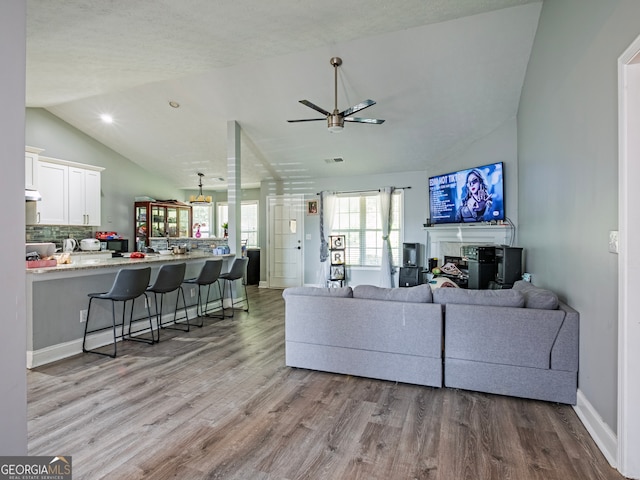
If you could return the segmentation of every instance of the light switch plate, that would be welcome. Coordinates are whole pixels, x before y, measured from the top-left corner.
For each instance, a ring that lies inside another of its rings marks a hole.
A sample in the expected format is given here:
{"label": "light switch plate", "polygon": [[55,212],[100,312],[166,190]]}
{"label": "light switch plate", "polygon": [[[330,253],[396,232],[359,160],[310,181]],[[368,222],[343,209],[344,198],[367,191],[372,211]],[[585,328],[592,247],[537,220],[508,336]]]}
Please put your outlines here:
{"label": "light switch plate", "polygon": [[609,246],[608,248],[610,253],[618,253],[618,231],[613,231],[613,230],[609,232]]}

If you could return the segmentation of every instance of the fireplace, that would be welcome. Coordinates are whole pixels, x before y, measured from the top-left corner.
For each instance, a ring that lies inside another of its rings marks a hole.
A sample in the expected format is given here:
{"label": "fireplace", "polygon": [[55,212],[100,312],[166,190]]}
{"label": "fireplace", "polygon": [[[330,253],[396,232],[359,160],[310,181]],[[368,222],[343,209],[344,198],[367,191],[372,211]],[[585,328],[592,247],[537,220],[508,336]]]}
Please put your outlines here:
{"label": "fireplace", "polygon": [[446,225],[426,228],[427,235],[426,250],[427,258],[438,258],[438,265],[442,265],[445,256],[461,256],[461,247],[465,245],[511,245],[515,233],[512,226],[507,224],[491,225],[471,225],[461,224],[459,225]]}

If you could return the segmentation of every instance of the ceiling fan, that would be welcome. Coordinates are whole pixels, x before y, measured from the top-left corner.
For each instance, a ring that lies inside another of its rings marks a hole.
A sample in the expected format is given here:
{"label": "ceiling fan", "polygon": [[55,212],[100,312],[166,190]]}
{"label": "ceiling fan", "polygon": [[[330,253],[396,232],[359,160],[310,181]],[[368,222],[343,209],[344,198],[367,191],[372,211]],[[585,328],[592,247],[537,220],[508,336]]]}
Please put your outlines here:
{"label": "ceiling fan", "polygon": [[[382,124],[385,120],[380,119],[353,117],[353,114],[371,106],[377,103],[370,99],[366,100],[343,111],[339,112],[337,105],[337,88],[338,68],[342,63],[342,59],[338,57],[333,57],[329,60],[334,69],[334,95],[335,99],[333,112],[331,113],[307,100],[300,100],[299,102],[325,115],[328,125],[329,132],[338,133],[342,131],[344,127],[344,122],[350,122],[376,124]],[[289,123],[315,121],[325,120],[325,118],[315,118],[311,119],[288,120]]]}

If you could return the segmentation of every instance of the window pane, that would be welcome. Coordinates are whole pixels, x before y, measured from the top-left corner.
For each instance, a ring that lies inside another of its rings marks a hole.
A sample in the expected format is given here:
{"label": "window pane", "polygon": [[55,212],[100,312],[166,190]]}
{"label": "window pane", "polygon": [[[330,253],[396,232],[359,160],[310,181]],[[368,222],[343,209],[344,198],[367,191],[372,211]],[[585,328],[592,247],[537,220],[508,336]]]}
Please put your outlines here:
{"label": "window pane", "polygon": [[[258,223],[259,205],[258,201],[247,201],[241,203],[241,241],[246,241],[247,246],[252,247],[258,247],[258,233],[259,227]],[[228,203],[217,203],[217,225],[218,237],[223,237],[224,231],[221,224],[228,223]]]}
{"label": "window pane", "polygon": [[192,207],[193,223],[193,230],[192,234],[194,237],[199,227],[200,234],[202,238],[207,238],[212,236],[211,225],[212,214],[213,210],[212,206],[200,205],[195,205]]}
{"label": "window pane", "polygon": [[[382,234],[381,221],[379,217],[379,202],[376,195],[359,195],[341,196],[336,199],[336,209],[334,215],[333,234],[345,234],[347,243],[346,248],[346,264],[352,266],[380,266],[382,262]],[[393,194],[392,199],[392,217],[390,239],[394,264],[397,265],[400,257],[400,221],[402,194]]]}

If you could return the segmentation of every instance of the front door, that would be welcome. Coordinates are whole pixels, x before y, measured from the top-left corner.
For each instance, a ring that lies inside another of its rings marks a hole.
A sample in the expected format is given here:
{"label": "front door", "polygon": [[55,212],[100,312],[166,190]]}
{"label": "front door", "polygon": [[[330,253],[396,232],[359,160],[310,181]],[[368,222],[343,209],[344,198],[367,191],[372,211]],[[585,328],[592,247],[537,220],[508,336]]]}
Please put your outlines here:
{"label": "front door", "polygon": [[303,281],[302,241],[303,235],[303,195],[286,195],[282,196],[268,196],[268,202],[269,230],[268,234],[269,242],[269,287],[276,288],[283,288],[301,286]]}

